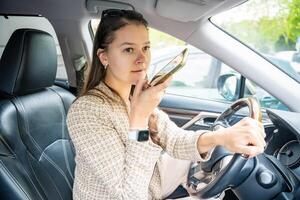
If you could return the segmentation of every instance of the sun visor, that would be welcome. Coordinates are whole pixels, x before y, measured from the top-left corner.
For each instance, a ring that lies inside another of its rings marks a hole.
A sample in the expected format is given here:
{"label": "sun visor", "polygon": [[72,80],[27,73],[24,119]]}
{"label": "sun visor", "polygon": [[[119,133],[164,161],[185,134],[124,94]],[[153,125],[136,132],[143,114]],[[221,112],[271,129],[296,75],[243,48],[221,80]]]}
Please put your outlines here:
{"label": "sun visor", "polygon": [[103,10],[108,9],[121,9],[130,10],[134,10],[134,9],[130,4],[119,2],[114,1],[98,0],[87,0],[86,2],[86,6],[87,10],[91,13],[100,14]]}
{"label": "sun visor", "polygon": [[[183,22],[193,21],[197,21],[198,20],[204,16],[206,16],[225,2],[227,1],[223,0],[157,0],[155,7],[157,13],[161,16],[175,20]],[[182,10],[183,6],[186,11],[188,11],[188,14]]]}

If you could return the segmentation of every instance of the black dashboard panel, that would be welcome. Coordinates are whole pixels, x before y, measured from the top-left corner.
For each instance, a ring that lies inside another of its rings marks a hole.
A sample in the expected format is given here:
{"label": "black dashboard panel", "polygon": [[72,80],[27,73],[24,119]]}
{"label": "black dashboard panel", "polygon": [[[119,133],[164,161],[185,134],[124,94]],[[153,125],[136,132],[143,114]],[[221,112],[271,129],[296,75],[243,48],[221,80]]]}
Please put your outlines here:
{"label": "black dashboard panel", "polygon": [[277,128],[284,128],[290,130],[296,136],[299,141],[300,139],[300,113],[297,113],[288,111],[274,110],[267,110],[267,113],[269,117],[273,123]]}
{"label": "black dashboard panel", "polygon": [[272,155],[278,159],[283,165],[289,168],[293,171],[296,176],[300,177],[300,113],[296,113],[292,112],[276,110],[267,110],[268,115],[275,127],[275,129],[268,142],[267,149],[266,147],[265,153]]}

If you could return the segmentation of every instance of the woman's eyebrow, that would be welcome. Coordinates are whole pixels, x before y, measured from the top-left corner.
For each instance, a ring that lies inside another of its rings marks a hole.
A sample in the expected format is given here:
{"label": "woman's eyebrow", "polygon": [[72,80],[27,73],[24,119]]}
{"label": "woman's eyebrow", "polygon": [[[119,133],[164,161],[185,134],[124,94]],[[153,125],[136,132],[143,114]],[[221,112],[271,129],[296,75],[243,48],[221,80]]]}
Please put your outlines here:
{"label": "woman's eyebrow", "polygon": [[[126,45],[137,45],[135,43],[129,42],[125,42],[121,44],[120,47]],[[148,41],[143,44],[150,44],[150,41]]]}

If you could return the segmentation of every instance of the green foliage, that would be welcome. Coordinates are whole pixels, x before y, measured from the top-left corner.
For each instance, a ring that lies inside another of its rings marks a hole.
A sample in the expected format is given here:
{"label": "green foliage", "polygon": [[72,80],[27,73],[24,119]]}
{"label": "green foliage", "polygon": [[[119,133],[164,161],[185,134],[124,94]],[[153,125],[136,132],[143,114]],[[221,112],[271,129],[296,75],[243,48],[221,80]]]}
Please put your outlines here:
{"label": "green foliage", "polygon": [[283,25],[277,20],[272,19],[265,17],[264,17],[259,20],[260,21],[244,20],[238,23],[227,24],[225,28],[227,30],[242,41],[247,41],[247,45],[248,44],[252,46],[256,49],[260,49],[263,52],[268,52],[273,51],[274,47],[274,43],[277,41],[280,36],[284,34],[283,27]]}
{"label": "green foliage", "polygon": [[297,37],[300,37],[300,0],[292,0],[290,4],[289,5],[289,9],[290,11],[287,20],[287,32],[288,38],[292,40],[294,42],[296,42]]}
{"label": "green foliage", "polygon": [[252,0],[242,5],[243,8],[236,7],[237,16],[248,16],[243,20],[224,21],[224,23],[219,25],[231,34],[261,52],[268,53],[285,50],[294,50],[296,38],[300,36],[300,0],[274,0],[270,1],[262,0]]}

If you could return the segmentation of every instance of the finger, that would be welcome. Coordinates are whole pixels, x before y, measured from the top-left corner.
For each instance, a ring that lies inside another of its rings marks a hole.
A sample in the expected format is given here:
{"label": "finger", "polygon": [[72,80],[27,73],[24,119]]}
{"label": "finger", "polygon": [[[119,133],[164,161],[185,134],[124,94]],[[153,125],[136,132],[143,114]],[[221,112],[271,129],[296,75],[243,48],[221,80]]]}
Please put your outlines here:
{"label": "finger", "polygon": [[264,140],[262,136],[261,138],[261,134],[259,130],[256,132],[257,131],[252,131],[253,136],[255,137],[258,143],[257,142],[257,146],[263,149],[265,145],[265,141]]}
{"label": "finger", "polygon": [[169,78],[164,81],[164,82],[159,84],[155,86],[156,90],[156,91],[160,91],[164,90],[168,87],[172,80],[172,76],[169,77]]}
{"label": "finger", "polygon": [[241,146],[249,146],[257,148],[261,151],[263,151],[264,150],[263,145],[256,135],[257,134],[253,134],[252,130],[251,132],[246,131],[248,132],[244,132],[243,137],[240,141],[238,145]]}
{"label": "finger", "polygon": [[259,133],[263,135],[262,136],[264,139],[266,136],[265,132],[264,131],[264,127],[262,123],[258,121],[248,117],[243,118],[241,121],[240,120],[242,126],[258,127],[256,128],[259,129]]}
{"label": "finger", "polygon": [[255,120],[253,120],[248,122],[250,122],[250,127],[248,128],[251,128],[252,127],[255,132],[251,134],[255,134],[255,135],[260,142],[263,147],[267,144],[266,143],[264,139],[265,137],[265,133],[261,123]]}
{"label": "finger", "polygon": [[246,137],[248,141],[248,145],[249,144],[253,145],[263,150],[264,148],[264,143],[265,143],[263,139],[260,136],[259,132],[258,132],[254,130],[251,130],[247,132],[248,137],[247,135]]}
{"label": "finger", "polygon": [[241,120],[240,121],[240,125],[245,126],[249,126],[253,125],[253,119],[249,117],[245,117]]}
{"label": "finger", "polygon": [[170,85],[173,78],[173,76],[171,76],[167,79],[166,80],[165,82],[164,80],[165,85],[168,86]]}
{"label": "finger", "polygon": [[161,101],[165,93],[165,90],[161,91],[158,93],[159,99],[159,101]]}
{"label": "finger", "polygon": [[142,90],[145,90],[149,88],[150,87],[152,86],[149,84],[148,84],[147,80],[143,85]]}
{"label": "finger", "polygon": [[266,145],[264,138],[265,135],[264,130],[261,125],[263,125],[262,124],[255,120],[251,118],[245,117],[241,122],[242,126],[248,130],[253,130],[248,133],[254,136],[250,136],[250,137],[255,137],[256,139],[256,140],[253,138],[252,141],[252,142],[256,142],[255,144],[260,146],[263,147]]}
{"label": "finger", "polygon": [[262,151],[260,148],[259,148],[255,146],[244,146],[240,145],[242,146],[238,146],[237,153],[239,153],[247,155],[251,157],[253,157],[263,152]]}
{"label": "finger", "polygon": [[259,133],[258,137],[261,143],[263,148],[266,146],[266,143],[264,139],[261,134],[262,133]]}
{"label": "finger", "polygon": [[263,139],[264,137],[265,139],[266,135],[265,130],[263,124],[260,122],[258,122],[258,126],[260,127]]}
{"label": "finger", "polygon": [[137,99],[140,94],[142,90],[143,84],[144,86],[145,80],[144,79],[140,79],[138,80],[133,93],[132,99]]}

